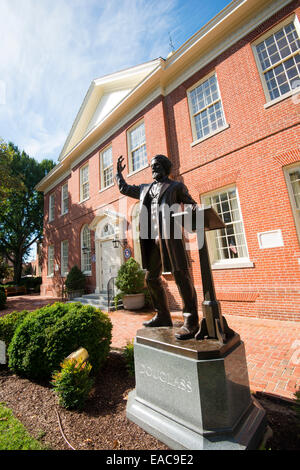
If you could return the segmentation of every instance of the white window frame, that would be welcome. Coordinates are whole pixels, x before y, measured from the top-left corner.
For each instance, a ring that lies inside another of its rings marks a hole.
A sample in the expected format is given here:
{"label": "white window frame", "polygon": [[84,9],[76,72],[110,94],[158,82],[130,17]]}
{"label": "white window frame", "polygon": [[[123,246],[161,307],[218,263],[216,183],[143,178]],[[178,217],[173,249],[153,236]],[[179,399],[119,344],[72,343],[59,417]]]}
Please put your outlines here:
{"label": "white window frame", "polygon": [[300,172],[300,160],[299,162],[284,168],[284,174],[288,191],[290,201],[294,218],[294,220],[296,228],[299,241],[300,243],[300,221],[297,214],[297,209],[295,199],[289,174],[295,170],[295,169],[299,169]]}
{"label": "white window frame", "polygon": [[[49,245],[48,247],[48,251],[47,256],[48,254],[47,265],[47,277],[52,277],[54,276],[55,262],[54,264],[55,258],[55,256],[54,245]],[[51,255],[50,257],[50,253],[51,251]]]}
{"label": "white window frame", "polygon": [[[127,144],[128,152],[129,176],[138,172],[149,166],[148,159],[147,151],[146,136],[146,131],[145,134],[145,138],[143,143],[139,144],[140,145],[134,148],[131,148],[130,136],[131,132],[143,124],[144,124],[144,131],[145,129],[145,124],[144,119],[141,119],[131,127],[127,130]],[[137,169],[133,170],[133,160],[132,156],[133,152],[137,150],[143,146],[144,144],[146,148],[146,160],[145,164]]]}
{"label": "white window frame", "polygon": [[[61,275],[62,277],[66,277],[68,274],[68,270],[69,252],[69,244],[68,240],[63,240],[61,243]],[[67,245],[67,255],[65,255],[64,251],[64,247],[66,243]]]}
{"label": "white window frame", "polygon": [[203,205],[208,206],[205,202],[205,198],[209,196],[214,196],[231,190],[235,190],[236,192],[238,209],[240,214],[240,221],[243,226],[245,242],[245,247],[247,252],[247,256],[243,257],[234,258],[228,259],[223,259],[219,260],[214,257],[215,250],[215,231],[210,231],[206,233],[207,239],[207,243],[212,265],[211,266],[213,270],[222,269],[245,268],[250,268],[254,267],[254,263],[250,261],[249,257],[249,253],[246,236],[244,223],[241,208],[239,195],[237,186],[232,184],[201,195],[201,201]]}
{"label": "white window frame", "polygon": [[287,60],[292,56],[296,55],[298,53],[296,52],[292,55],[288,56],[274,65],[269,67],[267,70],[263,71],[259,57],[256,49],[257,45],[279,31],[285,26],[292,22],[293,23],[300,39],[300,24],[297,15],[293,14],[288,17],[283,21],[279,24],[272,28],[262,35],[252,43],[252,49],[255,59],[260,78],[264,92],[266,100],[264,107],[267,108],[295,94],[299,93],[300,89],[300,80],[299,85],[294,88],[288,92],[276,98],[272,99],[270,95],[266,81],[264,76],[267,71],[274,68],[281,63],[285,62]]}
{"label": "white window frame", "polygon": [[[229,127],[227,122],[223,105],[222,97],[220,91],[217,73],[214,69],[213,71],[208,74],[187,90],[188,105],[191,125],[192,131],[193,141],[190,145],[193,146],[221,132]],[[219,127],[219,128],[200,138],[198,138],[196,128],[195,120],[195,116],[193,112],[193,108],[191,96],[191,93],[197,88],[212,77],[215,75],[216,79],[216,84],[219,98],[203,108],[196,114],[199,114],[205,110],[208,109],[218,102],[220,102],[222,110],[224,122],[223,126]]]}
{"label": "white window frame", "polygon": [[[68,213],[68,203],[69,199],[68,190],[68,183],[65,183],[61,188],[61,215],[64,215]],[[64,192],[64,188],[67,188],[67,194],[65,197]]]}
{"label": "white window frame", "polygon": [[49,208],[48,221],[50,222],[54,221],[55,215],[55,194],[53,193],[49,195]]}
{"label": "white window frame", "polygon": [[[92,274],[91,254],[91,231],[89,228],[88,224],[86,224],[82,227],[81,232],[80,240],[81,256],[81,269],[83,273],[87,276],[93,275]],[[90,244],[90,253],[89,251],[90,259],[90,269],[88,270],[85,269],[84,262],[85,255],[83,251],[84,246],[83,241],[84,243],[83,236],[84,232],[86,228],[89,230]]]}
{"label": "white window frame", "polygon": [[[89,199],[90,195],[89,180],[89,164],[87,163],[80,168],[80,202],[83,202]],[[83,195],[84,193],[83,187],[86,183],[88,186],[88,197],[87,195],[84,199]],[[88,178],[86,182],[83,182],[83,172],[87,167]]]}
{"label": "white window frame", "polygon": [[[113,174],[113,162],[112,145],[108,145],[104,150],[100,152],[100,191],[102,191],[111,187],[114,185],[114,174],[112,177],[112,181],[110,184],[106,185],[105,184],[104,171],[111,168]],[[104,168],[103,161],[103,157],[106,152],[110,150],[111,149],[112,158],[111,165],[108,166]]]}

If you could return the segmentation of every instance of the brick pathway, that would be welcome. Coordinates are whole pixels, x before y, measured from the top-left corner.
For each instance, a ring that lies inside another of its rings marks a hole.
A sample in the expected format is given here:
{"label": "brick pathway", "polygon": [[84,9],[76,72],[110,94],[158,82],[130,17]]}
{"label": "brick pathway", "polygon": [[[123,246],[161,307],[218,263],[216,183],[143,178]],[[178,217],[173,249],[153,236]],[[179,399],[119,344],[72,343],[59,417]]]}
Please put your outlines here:
{"label": "brick pathway", "polygon": [[[287,398],[292,398],[296,388],[300,388],[300,323],[296,322],[250,318],[226,315],[229,326],[239,333],[245,345],[251,391],[262,391]],[[142,327],[143,321],[151,318],[152,314],[123,311],[109,313],[113,324],[113,333],[112,348],[123,348],[127,342],[133,339],[138,329]],[[56,299],[32,295],[28,296],[8,297],[7,308],[0,313],[2,315],[11,311],[25,309],[32,310],[60,299]],[[173,312],[172,316],[174,320],[182,320],[181,312]]]}

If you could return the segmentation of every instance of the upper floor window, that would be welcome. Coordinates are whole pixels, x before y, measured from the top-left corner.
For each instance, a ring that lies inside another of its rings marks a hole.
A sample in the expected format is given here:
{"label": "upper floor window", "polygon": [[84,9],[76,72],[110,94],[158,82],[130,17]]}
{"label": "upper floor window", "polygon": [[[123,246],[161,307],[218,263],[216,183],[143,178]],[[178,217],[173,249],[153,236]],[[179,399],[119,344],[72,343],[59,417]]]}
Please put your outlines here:
{"label": "upper floor window", "polygon": [[67,213],[68,211],[68,183],[67,183],[63,185],[61,191],[61,213],[62,215]]}
{"label": "upper floor window", "polygon": [[231,187],[202,197],[202,201],[205,205],[212,206],[219,215],[225,224],[225,228],[208,232],[208,241],[213,267],[224,266],[228,263],[228,268],[242,261],[249,261],[244,226],[242,218],[237,191],[235,187]]}
{"label": "upper floor window", "polygon": [[69,245],[68,240],[66,240],[61,242],[61,275],[62,277],[66,277],[68,273],[68,253]]}
{"label": "upper floor window", "polygon": [[51,194],[49,197],[49,222],[53,221],[54,220],[55,212],[55,198],[54,194]]}
{"label": "upper floor window", "polygon": [[83,201],[89,198],[89,165],[84,165],[80,170],[80,201]]}
{"label": "upper floor window", "polygon": [[111,146],[106,149],[100,154],[100,159],[101,181],[101,188],[105,188],[111,186],[113,183],[113,161],[112,148]]}
{"label": "upper floor window", "polygon": [[48,247],[48,273],[47,271],[48,276],[53,276],[54,274],[54,247],[55,246],[51,245],[49,246]]}
{"label": "upper floor window", "polygon": [[131,173],[145,167],[148,163],[147,158],[146,146],[145,127],[143,121],[135,125],[132,129],[128,131],[128,138],[129,160],[129,169]]}
{"label": "upper floor window", "polygon": [[261,75],[265,91],[268,101],[276,99],[290,92],[295,88],[300,87],[300,45],[299,34],[297,26],[297,20],[293,21],[290,21],[272,34],[268,33],[264,36],[263,40],[259,39],[255,44],[255,50],[257,55],[259,68]]}
{"label": "upper floor window", "polygon": [[85,225],[82,230],[81,233],[81,254],[82,252],[81,261],[81,270],[86,274],[91,274],[91,239],[90,230],[88,226],[89,225]]}
{"label": "upper floor window", "polygon": [[216,74],[214,73],[195,87],[188,91],[188,96],[191,118],[193,135],[193,139],[196,140],[202,139],[211,135],[224,128],[226,124],[222,103],[217,80]]}
{"label": "upper floor window", "polygon": [[296,166],[294,166],[286,170],[286,178],[292,207],[296,226],[298,235],[300,241],[300,166],[299,164]]}

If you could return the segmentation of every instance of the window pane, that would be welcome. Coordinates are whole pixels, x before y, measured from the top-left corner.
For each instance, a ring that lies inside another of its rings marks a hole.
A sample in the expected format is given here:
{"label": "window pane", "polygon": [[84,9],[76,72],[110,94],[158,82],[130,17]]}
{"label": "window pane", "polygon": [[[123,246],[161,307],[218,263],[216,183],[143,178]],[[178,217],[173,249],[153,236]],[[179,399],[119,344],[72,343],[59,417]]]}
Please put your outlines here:
{"label": "window pane", "polygon": [[141,123],[140,125],[129,132],[129,138],[131,158],[131,171],[135,171],[146,166],[147,162],[146,144],[145,137],[145,130],[144,123]]}
{"label": "window pane", "polygon": [[[292,90],[292,81],[300,77],[299,70],[297,67],[297,61],[299,57],[300,42],[293,22],[292,22],[256,46],[256,48],[260,63],[263,71],[266,71],[264,75],[271,99],[274,99],[287,93]],[[272,67],[269,71],[265,70]]]}
{"label": "window pane", "polygon": [[244,229],[238,204],[237,194],[235,189],[230,189],[229,191],[225,191],[213,196],[206,196],[204,199],[204,203],[208,205],[212,205],[213,207],[223,220],[226,226],[224,229],[219,230],[212,232],[215,239],[215,247],[217,255],[217,260],[239,258],[248,256]]}
{"label": "window pane", "polygon": [[82,256],[82,271],[85,272],[90,272],[91,270],[91,245],[90,232],[89,227],[85,226],[82,231],[82,244],[81,248]]}

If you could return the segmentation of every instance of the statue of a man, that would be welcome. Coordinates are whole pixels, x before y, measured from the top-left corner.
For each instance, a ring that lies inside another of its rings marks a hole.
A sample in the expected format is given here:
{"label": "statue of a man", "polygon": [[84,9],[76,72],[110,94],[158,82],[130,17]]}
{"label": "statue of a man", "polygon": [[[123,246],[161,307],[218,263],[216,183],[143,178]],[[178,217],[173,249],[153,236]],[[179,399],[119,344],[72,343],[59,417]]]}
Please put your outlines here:
{"label": "statue of a man", "polygon": [[171,161],[164,155],[157,155],[152,158],[151,163],[153,182],[149,184],[133,185],[127,184],[123,177],[122,172],[125,168],[123,156],[118,157],[116,179],[120,192],[125,195],[140,200],[140,226],[143,213],[142,224],[148,224],[149,229],[147,237],[140,237],[142,260],[143,268],[147,270],[146,275],[146,282],[156,314],[152,319],[143,324],[147,327],[172,327],[172,321],[168,305],[167,298],[161,279],[162,272],[172,272],[183,302],[183,308],[184,324],[175,336],[182,340],[193,338],[197,332],[199,327],[197,297],[189,269],[189,263],[183,238],[173,236],[170,208],[175,205],[186,204],[196,207],[196,203],[190,195],[186,187],[183,183],[169,179],[172,165]]}

